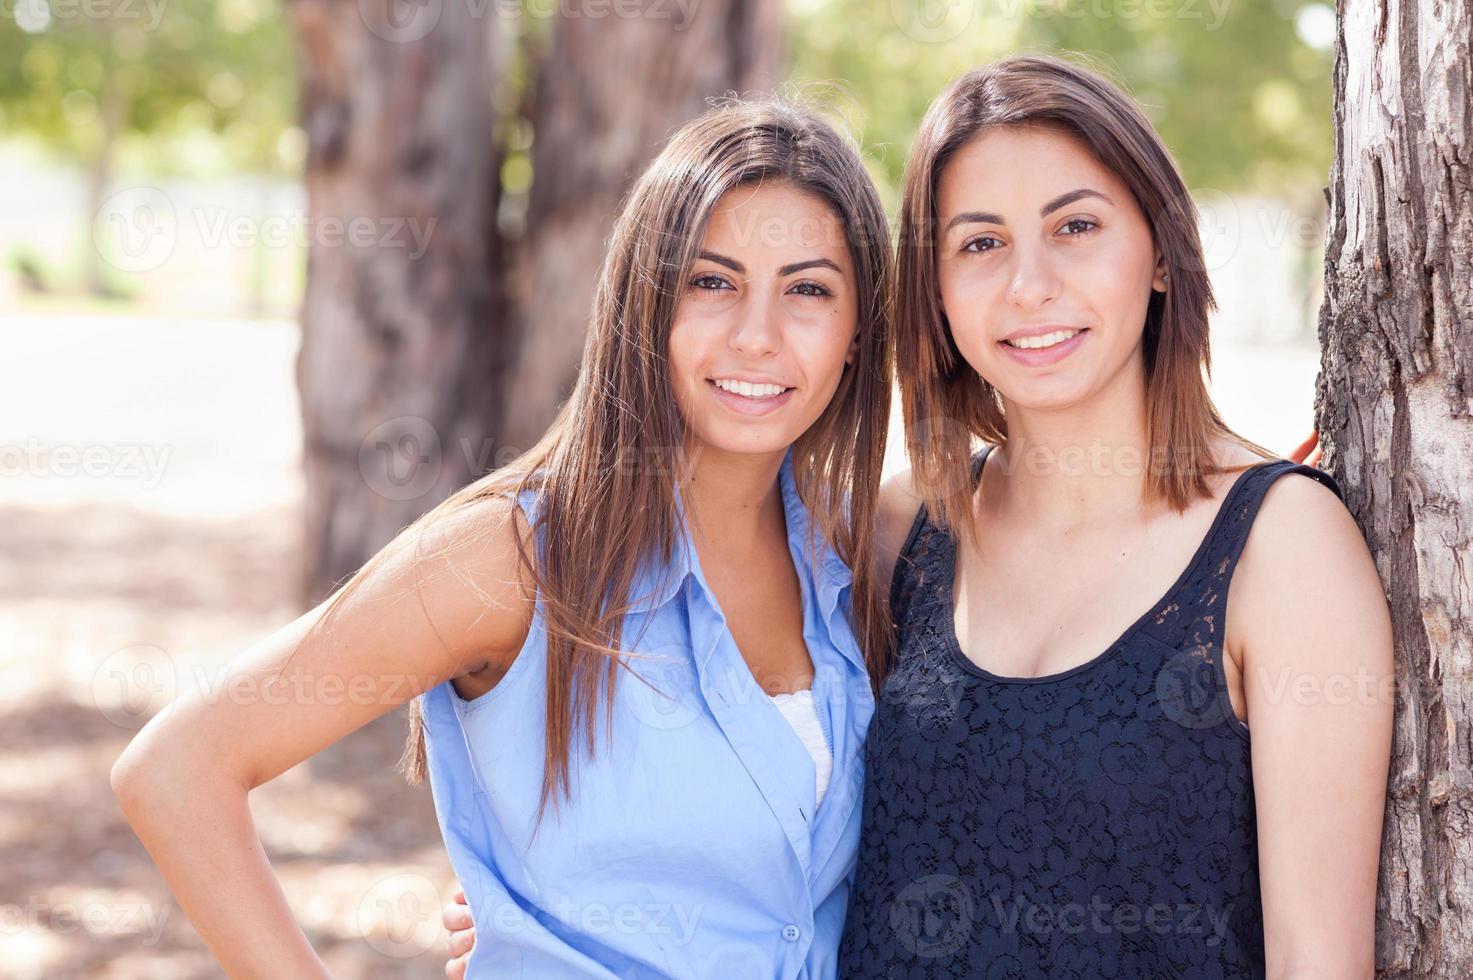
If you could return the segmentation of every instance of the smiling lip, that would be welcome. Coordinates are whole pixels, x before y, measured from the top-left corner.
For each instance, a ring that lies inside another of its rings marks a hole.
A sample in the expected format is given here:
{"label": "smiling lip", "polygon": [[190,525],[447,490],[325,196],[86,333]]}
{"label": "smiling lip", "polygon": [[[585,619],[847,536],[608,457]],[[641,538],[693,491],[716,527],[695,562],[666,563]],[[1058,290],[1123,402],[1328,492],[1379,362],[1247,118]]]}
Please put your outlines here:
{"label": "smiling lip", "polygon": [[[723,405],[740,414],[751,416],[761,416],[776,411],[790,401],[796,389],[788,386],[781,394],[763,397],[750,397],[727,391],[717,386],[713,380],[708,378],[706,382],[708,389]],[[723,380],[738,380],[766,384],[781,384],[781,382],[726,376],[722,376]]]}
{"label": "smiling lip", "polygon": [[1005,340],[1038,336],[1074,328],[1060,327],[1031,328],[1008,335],[1007,339],[998,341],[998,347],[1014,362],[1031,367],[1038,367],[1052,365],[1064,359],[1079,347],[1089,332],[1087,328],[1077,328],[1078,332],[1068,339],[1045,348],[1027,349],[1014,347]]}
{"label": "smiling lip", "polygon": [[1065,324],[1051,324],[1021,329],[998,339],[1002,341],[1007,341],[1040,336],[1056,332],[1070,330],[1082,330],[1087,329]]}

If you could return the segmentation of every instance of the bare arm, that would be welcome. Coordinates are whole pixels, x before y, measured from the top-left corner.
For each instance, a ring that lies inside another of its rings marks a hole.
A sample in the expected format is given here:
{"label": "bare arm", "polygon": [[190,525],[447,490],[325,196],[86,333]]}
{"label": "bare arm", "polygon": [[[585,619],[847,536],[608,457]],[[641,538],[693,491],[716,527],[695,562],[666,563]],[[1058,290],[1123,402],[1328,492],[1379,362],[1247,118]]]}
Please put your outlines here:
{"label": "bare arm", "polygon": [[[196,930],[231,978],[328,977],[291,911],[262,847],[247,804],[250,791],[433,686],[485,665],[502,674],[521,647],[530,622],[530,592],[518,576],[511,500],[476,503],[423,537],[419,547],[398,548],[362,580],[319,630],[308,630],[323,617],[326,601],[229,662],[223,682],[177,698],[139,732],[112,768],[111,782],[126,817],[149,852]],[[289,667],[281,669],[300,642]],[[280,684],[269,683],[280,670]]]}
{"label": "bare arm", "polygon": [[1274,481],[1253,528],[1231,589],[1228,636],[1236,636],[1244,668],[1244,690],[1251,736],[1267,967],[1269,978],[1370,978],[1373,974],[1375,899],[1394,707],[1392,631],[1383,589],[1364,539],[1349,513],[1325,486],[1292,474]]}

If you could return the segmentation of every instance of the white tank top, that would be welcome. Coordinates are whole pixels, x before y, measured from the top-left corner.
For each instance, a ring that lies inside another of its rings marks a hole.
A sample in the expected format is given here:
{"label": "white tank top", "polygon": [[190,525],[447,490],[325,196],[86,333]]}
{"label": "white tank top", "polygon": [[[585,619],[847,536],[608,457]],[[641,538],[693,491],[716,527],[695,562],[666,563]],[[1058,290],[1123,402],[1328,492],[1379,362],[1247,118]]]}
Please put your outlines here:
{"label": "white tank top", "polygon": [[813,698],[812,689],[805,689],[794,692],[768,696],[790,724],[814,760],[816,771],[816,802],[821,803],[830,779],[832,768],[832,759]]}

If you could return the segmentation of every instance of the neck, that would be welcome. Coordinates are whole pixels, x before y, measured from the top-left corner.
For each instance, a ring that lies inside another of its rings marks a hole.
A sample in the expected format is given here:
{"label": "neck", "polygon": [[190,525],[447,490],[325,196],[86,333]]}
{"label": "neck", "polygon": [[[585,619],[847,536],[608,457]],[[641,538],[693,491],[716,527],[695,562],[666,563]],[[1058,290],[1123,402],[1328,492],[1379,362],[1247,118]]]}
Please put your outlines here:
{"label": "neck", "polygon": [[786,451],[757,454],[731,453],[705,446],[693,446],[687,454],[690,464],[680,489],[692,538],[699,542],[713,542],[723,549],[734,547],[744,551],[763,538],[760,532],[776,522],[780,525],[784,518],[779,475]]}
{"label": "neck", "polygon": [[1134,367],[1121,371],[1110,385],[1085,402],[1060,410],[1036,410],[1004,403],[1009,436],[998,450],[999,493],[992,504],[1015,519],[1037,522],[1046,527],[1069,528],[1128,514],[1138,514],[1145,500],[1146,476],[1151,459],[1147,422],[1143,365],[1136,359]]}

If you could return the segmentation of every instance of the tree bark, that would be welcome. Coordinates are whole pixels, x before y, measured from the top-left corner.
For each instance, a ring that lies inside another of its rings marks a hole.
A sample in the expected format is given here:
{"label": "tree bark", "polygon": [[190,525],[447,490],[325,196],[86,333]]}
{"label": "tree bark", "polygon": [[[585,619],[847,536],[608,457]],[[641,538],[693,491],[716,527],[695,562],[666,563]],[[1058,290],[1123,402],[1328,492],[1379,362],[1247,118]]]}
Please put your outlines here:
{"label": "tree bark", "polygon": [[309,600],[320,598],[407,524],[473,476],[475,448],[484,445],[494,412],[494,370],[501,335],[492,321],[498,303],[498,241],[494,227],[497,163],[492,140],[490,36],[500,28],[497,17],[475,18],[471,4],[447,1],[434,6],[439,21],[422,38],[392,0],[291,0],[290,15],[297,47],[303,122],[307,135],[308,261],[297,372],[302,409],[306,482],[307,558],[303,589]]}
{"label": "tree bark", "polygon": [[1370,544],[1389,598],[1396,636],[1397,710],[1377,909],[1378,977],[1473,977],[1473,655],[1473,518],[1466,505],[1473,478],[1473,162],[1473,14],[1468,0],[1341,0],[1335,72],[1336,154],[1331,176],[1325,300],[1318,325],[1324,357],[1316,397],[1317,424],[1325,446],[1324,467],[1334,473]]}

